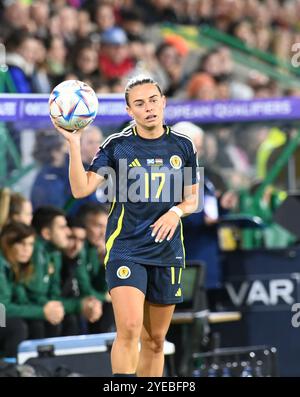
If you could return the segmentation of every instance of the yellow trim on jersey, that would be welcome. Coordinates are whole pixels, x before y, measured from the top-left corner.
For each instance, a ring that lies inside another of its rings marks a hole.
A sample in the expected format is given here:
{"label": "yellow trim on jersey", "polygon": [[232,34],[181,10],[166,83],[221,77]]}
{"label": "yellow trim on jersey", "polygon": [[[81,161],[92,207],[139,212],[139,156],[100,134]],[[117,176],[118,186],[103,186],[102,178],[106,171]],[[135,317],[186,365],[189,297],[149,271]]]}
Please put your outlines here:
{"label": "yellow trim on jersey", "polygon": [[108,216],[109,217],[113,211],[116,201],[116,199],[114,198],[112,203],[110,209]]}
{"label": "yellow trim on jersey", "polygon": [[181,280],[182,272],[182,268],[180,268],[179,271],[178,284],[180,284]]}
{"label": "yellow trim on jersey", "polygon": [[184,269],[186,265],[185,262],[185,255],[186,257],[185,252],[184,242],[183,231],[183,226],[182,221],[180,218],[181,233],[180,231],[181,237],[180,235],[181,239],[183,252],[183,261],[184,265],[183,267]]}
{"label": "yellow trim on jersey", "polygon": [[104,259],[104,263],[105,267],[109,259],[110,252],[112,248],[113,244],[115,240],[121,232],[123,224],[124,212],[124,204],[122,204],[122,210],[119,218],[118,221],[116,230],[111,234],[106,244],[106,255]]}
{"label": "yellow trim on jersey", "polygon": [[167,126],[166,129],[167,129],[166,134],[168,135],[170,132],[170,127]]}
{"label": "yellow trim on jersey", "polygon": [[175,283],[175,268],[173,267],[171,267],[171,284],[174,285]]}
{"label": "yellow trim on jersey", "polygon": [[141,166],[141,164],[137,158],[136,157],[135,161],[137,165],[137,166]]}
{"label": "yellow trim on jersey", "polygon": [[136,135],[137,135],[136,127],[135,125],[132,129],[132,130],[135,136]]}

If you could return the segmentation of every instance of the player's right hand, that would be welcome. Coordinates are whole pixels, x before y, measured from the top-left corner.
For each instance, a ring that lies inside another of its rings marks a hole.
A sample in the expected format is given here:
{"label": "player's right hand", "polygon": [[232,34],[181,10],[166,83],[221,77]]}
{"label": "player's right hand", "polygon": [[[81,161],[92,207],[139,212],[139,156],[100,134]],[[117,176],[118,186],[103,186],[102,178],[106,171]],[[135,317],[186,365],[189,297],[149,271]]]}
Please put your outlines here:
{"label": "player's right hand", "polygon": [[154,224],[150,226],[152,228],[152,232],[151,237],[155,237],[155,243],[162,243],[166,238],[168,242],[172,239],[180,220],[180,218],[175,212],[171,211],[168,211],[160,217]]}
{"label": "player's right hand", "polygon": [[81,134],[82,133],[84,129],[80,129],[72,131],[69,131],[61,127],[56,123],[55,119],[50,116],[50,118],[55,129],[61,134],[62,134],[67,141],[72,142],[70,141],[80,140]]}

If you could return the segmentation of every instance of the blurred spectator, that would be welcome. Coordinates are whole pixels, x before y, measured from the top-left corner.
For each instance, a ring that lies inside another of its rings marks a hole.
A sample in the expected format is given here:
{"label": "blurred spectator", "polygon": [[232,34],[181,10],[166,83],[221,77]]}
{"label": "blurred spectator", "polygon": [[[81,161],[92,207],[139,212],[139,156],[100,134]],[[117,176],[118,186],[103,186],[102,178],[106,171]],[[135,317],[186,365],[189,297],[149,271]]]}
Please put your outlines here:
{"label": "blurred spectator", "polygon": [[66,6],[62,8],[61,8],[58,13],[58,21],[60,29],[60,33],[63,38],[67,48],[69,48],[75,44],[77,36],[78,24],[77,22],[78,12],[77,10],[71,7]]}
{"label": "blurred spectator", "polygon": [[204,152],[203,160],[204,161],[199,163],[207,167],[212,167],[217,163],[218,147],[218,142],[216,137],[215,134],[211,133],[206,133],[204,137],[204,147],[203,154]]}
{"label": "blurred spectator", "polygon": [[256,174],[259,179],[266,178],[267,174],[267,164],[272,153],[277,149],[281,148],[287,143],[287,137],[286,132],[275,126],[271,128],[263,127],[259,129],[255,138],[252,138],[253,143],[252,148],[254,144],[255,146],[252,151],[252,156],[256,156]]}
{"label": "blurred spectator", "polygon": [[254,97],[257,98],[268,98],[273,97],[280,96],[280,92],[278,87],[276,83],[267,76],[255,70],[251,70],[249,74],[248,80],[247,82],[250,87],[251,87],[254,93]]}
{"label": "blurred spectator", "polygon": [[193,76],[190,80],[187,86],[187,98],[190,99],[201,100],[205,101],[212,100],[216,99],[217,93],[217,89],[215,80],[208,74],[204,73],[198,73]]}
{"label": "blurred spectator", "polygon": [[248,46],[254,48],[256,45],[256,38],[255,33],[254,33],[252,24],[248,21],[246,20],[242,20],[231,26],[230,33],[235,36],[243,42]]}
{"label": "blurred spectator", "polygon": [[[62,321],[66,312],[70,312],[74,308],[75,304],[71,302],[65,306],[61,301],[60,279],[61,259],[61,255],[60,250],[67,246],[68,242],[68,230],[64,214],[62,211],[53,207],[41,207],[34,212],[32,223],[37,235],[33,256],[33,261],[34,271],[36,275],[28,284],[28,288],[30,299],[35,304],[43,305],[52,300],[59,303],[59,307],[63,314],[61,318],[51,330],[52,336],[60,336],[62,331]],[[34,338],[42,338],[46,336],[45,331],[44,324],[40,322],[34,322],[29,325]]]}
{"label": "blurred spectator", "polygon": [[34,1],[30,6],[30,16],[34,25],[34,31],[35,35],[41,39],[47,39],[49,34],[48,28],[49,16],[50,13],[49,6],[47,3],[41,0],[37,0],[39,1]]}
{"label": "blurred spectator", "polygon": [[[69,214],[75,214],[82,205],[87,202],[97,202],[97,194],[100,200],[102,196],[101,189],[97,192],[83,199],[74,201],[71,191],[68,175],[68,159],[66,155],[66,148],[64,140],[53,130],[38,131],[33,155],[35,159],[40,165],[40,169],[37,174],[33,183],[31,191],[31,199],[34,209],[44,205],[51,205],[60,208],[66,208]],[[85,130],[82,136],[82,142],[81,151],[83,163],[86,168],[89,166],[103,139],[102,131],[97,126],[88,126]]]}
{"label": "blurred spectator", "polygon": [[213,8],[213,0],[200,0],[196,3],[198,3],[198,11],[199,23],[210,23],[212,22]]}
{"label": "blurred spectator", "polygon": [[103,141],[103,134],[99,127],[94,126],[90,126],[85,129],[84,134],[82,134],[81,143],[81,152],[83,164],[86,166],[89,166],[100,146]]}
{"label": "blurred spectator", "polygon": [[77,35],[79,39],[90,38],[91,38],[94,28],[93,24],[90,18],[90,16],[88,12],[84,10],[79,10],[78,13],[78,24]]}
{"label": "blurred spectator", "polygon": [[219,59],[220,66],[221,70],[221,75],[224,76],[224,75],[228,77],[232,76],[234,67],[234,63],[232,58],[232,54],[229,48],[225,46],[221,46],[215,49],[215,50]]}
{"label": "blurred spectator", "polygon": [[217,79],[216,80],[216,88],[217,92],[216,96],[218,100],[227,100],[231,98],[230,83],[230,79],[226,76],[222,76]]}
{"label": "blurred spectator", "polygon": [[162,85],[165,94],[170,97],[175,96],[179,89],[183,87],[187,79],[187,77],[184,66],[184,62],[187,52],[180,50],[178,50],[178,46],[173,43],[169,37],[169,42],[165,42],[160,45],[157,50],[156,55],[160,66],[162,70],[165,75],[165,81]]}
{"label": "blurred spectator", "polygon": [[33,92],[33,76],[35,69],[37,59],[36,54],[38,42],[32,35],[23,30],[15,30],[8,38],[6,43],[7,51],[7,55],[6,62],[9,68],[9,73],[15,86],[17,92],[22,93],[29,93]]}
{"label": "blurred spectator", "polygon": [[214,6],[213,11],[214,24],[216,28],[226,32],[230,29],[231,25],[235,23],[243,17],[243,1],[237,0],[220,0],[212,2]]}
{"label": "blurred spectator", "polygon": [[29,6],[20,1],[8,1],[4,3],[4,8],[3,19],[2,23],[8,25],[10,31],[21,29],[28,29],[31,23],[30,19],[29,10]]}
{"label": "blurred spectator", "polygon": [[95,21],[97,28],[98,33],[102,33],[108,30],[113,28],[115,25],[115,16],[113,6],[107,3],[103,3],[98,5],[94,14],[95,16]]}
{"label": "blurred spectator", "polygon": [[38,132],[33,155],[35,159],[40,165],[41,167],[34,181],[31,192],[31,199],[34,209],[35,209],[43,205],[52,205],[59,208],[63,208],[66,202],[71,195],[71,190],[68,182],[68,173],[65,142],[55,131],[51,130]]}
{"label": "blurred spectator", "polygon": [[204,73],[209,74],[214,78],[221,76],[223,73],[223,68],[226,64],[223,58],[221,63],[220,54],[217,49],[213,49],[205,54],[201,59],[200,64],[200,71]]}
{"label": "blurred spectator", "polygon": [[32,219],[32,203],[20,194],[15,192],[10,191],[8,188],[5,188],[0,191],[0,231],[2,226],[13,221],[14,222],[20,222],[30,226]]}
{"label": "blurred spectator", "polygon": [[[0,235],[0,246],[1,250],[0,259],[0,302],[5,305],[7,318],[7,328],[0,328],[0,344],[4,343],[4,352],[6,356],[16,356],[18,343],[27,338],[38,338],[48,336],[48,337],[57,335],[57,324],[62,320],[64,312],[61,303],[56,301],[32,302],[31,298],[30,283],[38,277],[39,270],[34,267],[32,261],[32,256],[35,238],[35,232],[32,227],[21,223],[10,223],[4,227]],[[36,329],[40,330],[39,334]]]}
{"label": "blurred spectator", "polygon": [[90,320],[94,320],[96,315],[92,307],[89,306],[90,301],[89,297],[82,297],[66,296],[62,296],[61,285],[62,251],[69,247],[69,239],[70,231],[68,227],[64,212],[54,207],[45,206],[35,210],[32,223],[38,235],[34,250],[33,263],[40,276],[35,279],[30,286],[34,296],[34,301],[41,302],[54,298],[62,303],[65,314],[63,321],[57,333],[65,335],[73,335],[78,333],[78,325],[76,321],[77,317],[81,314],[85,316]]}
{"label": "blurred spectator", "polygon": [[216,130],[217,148],[218,146],[217,157],[217,161],[218,165],[222,168],[232,168],[234,167],[234,163],[231,154],[232,151],[234,151],[234,135],[231,129],[226,127],[221,127]]}
{"label": "blurred spectator", "polygon": [[57,36],[53,36],[47,43],[47,65],[49,76],[52,81],[52,88],[60,82],[61,82],[66,71],[66,60],[67,52],[64,43],[63,39]]}
{"label": "blurred spectator", "polygon": [[99,58],[99,64],[100,70],[103,75],[107,80],[111,80],[115,78],[119,78],[123,77],[127,75],[132,71],[134,67],[134,63],[129,52],[128,40],[126,34],[123,29],[115,27],[105,31],[101,36],[102,49]]}
{"label": "blurred spectator", "polygon": [[272,33],[270,28],[266,27],[261,27],[256,29],[256,47],[261,50],[267,52],[269,52],[271,48],[272,38]]}
{"label": "blurred spectator", "polygon": [[[178,23],[183,24],[197,24],[199,21],[199,13],[204,10],[203,9],[203,5],[202,8],[200,3],[199,5],[199,1],[184,0],[180,1],[175,1],[173,5],[173,8],[176,14],[176,18]],[[208,0],[206,3],[210,3]]]}
{"label": "blurred spectator", "polygon": [[172,0],[142,0],[138,3],[143,11],[143,17],[144,21],[148,24],[152,24],[166,22],[166,21],[171,22],[176,22],[177,18],[176,14],[172,6]]}
{"label": "blurred spectator", "polygon": [[125,31],[129,40],[130,41],[143,39],[145,32],[145,26],[142,20],[141,19],[141,13],[136,9],[126,10],[128,9],[121,11],[121,25],[122,27]]}
{"label": "blurred spectator", "polygon": [[156,55],[156,49],[155,44],[149,41],[135,40],[129,43],[131,54],[136,64],[134,70],[129,75],[144,74],[148,74],[158,82],[164,93],[167,88],[168,80],[166,74],[159,64]]}
{"label": "blurred spectator", "polygon": [[51,81],[48,74],[47,63],[47,52],[44,44],[41,39],[37,39],[36,42],[35,66],[34,73],[32,77],[32,86],[33,92],[49,94],[51,91]]}
{"label": "blurred spectator", "polygon": [[273,51],[276,56],[280,59],[285,60],[289,60],[291,55],[290,51],[293,44],[293,38],[291,32],[287,29],[282,27],[278,27],[274,33],[273,38]]}
{"label": "blurred spectator", "polygon": [[[105,269],[103,264],[106,250],[105,245],[105,236],[108,214],[107,208],[98,203],[87,203],[80,208],[78,215],[79,219],[83,222],[87,235],[87,241],[85,245],[85,262],[91,285],[96,294],[100,301],[102,295],[107,293],[107,286],[105,278]],[[103,315],[98,322],[88,325],[89,331],[91,333],[108,332],[114,325],[112,306],[110,302],[103,302]]]}
{"label": "blurred spectator", "polygon": [[32,206],[31,202],[21,195],[22,194],[11,192],[10,195],[10,200],[9,211],[8,220],[17,222],[21,222],[27,225],[30,225],[32,220]]}
{"label": "blurred spectator", "polygon": [[[234,71],[234,64],[231,52],[229,48],[225,46],[222,46],[215,48],[204,55],[201,59],[199,70],[212,76],[218,83],[217,91],[216,95],[217,99],[224,99],[224,94],[229,96],[229,98],[236,99],[251,99],[253,96],[253,92],[249,85],[245,84]],[[226,93],[223,92],[225,87]]]}
{"label": "blurred spectator", "polygon": [[[101,295],[101,301],[98,295],[96,299],[93,289],[92,289],[84,261],[84,247],[86,236],[86,231],[82,223],[76,218],[68,218],[68,225],[70,230],[69,239],[69,244],[63,251],[61,275],[61,289],[62,297],[69,298],[84,298],[82,311],[86,319],[92,323],[98,320],[102,315],[102,300],[104,300],[105,296]],[[80,314],[74,314],[69,316],[68,323],[68,329],[63,332],[67,335],[70,334],[70,330],[74,334],[79,334],[82,332],[81,319]],[[70,327],[70,322],[72,323],[72,327]]]}
{"label": "blurred spectator", "polygon": [[80,42],[75,46],[73,52],[73,56],[74,62],[73,60],[74,67],[73,69],[75,74],[79,76],[80,80],[85,80],[89,79],[91,80],[96,79],[100,79],[99,69],[98,62],[98,53],[96,49],[92,44],[92,43],[88,41]]}

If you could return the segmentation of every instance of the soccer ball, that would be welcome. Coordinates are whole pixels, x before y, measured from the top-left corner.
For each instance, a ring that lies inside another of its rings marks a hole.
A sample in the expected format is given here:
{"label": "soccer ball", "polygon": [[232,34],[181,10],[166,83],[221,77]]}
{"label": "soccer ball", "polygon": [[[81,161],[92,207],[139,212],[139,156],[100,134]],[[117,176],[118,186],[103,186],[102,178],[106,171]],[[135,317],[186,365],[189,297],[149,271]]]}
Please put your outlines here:
{"label": "soccer ball", "polygon": [[49,107],[50,117],[55,120],[56,124],[65,129],[71,131],[77,130],[86,126],[94,120],[97,114],[98,108],[98,99],[93,89],[85,83],[77,80],[66,80],[55,87],[51,93],[49,99]]}

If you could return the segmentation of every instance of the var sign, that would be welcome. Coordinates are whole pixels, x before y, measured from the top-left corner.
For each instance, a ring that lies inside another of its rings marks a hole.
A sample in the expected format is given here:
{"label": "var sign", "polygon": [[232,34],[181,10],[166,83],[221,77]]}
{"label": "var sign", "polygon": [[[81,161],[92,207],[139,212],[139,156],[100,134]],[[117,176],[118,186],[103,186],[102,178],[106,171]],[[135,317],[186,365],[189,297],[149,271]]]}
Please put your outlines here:
{"label": "var sign", "polygon": [[296,300],[295,294],[297,291],[296,285],[296,280],[283,278],[281,279],[256,280],[236,282],[238,281],[224,283],[225,287],[231,302],[236,307],[250,307],[258,305],[261,306],[276,307],[284,305],[292,305]]}

